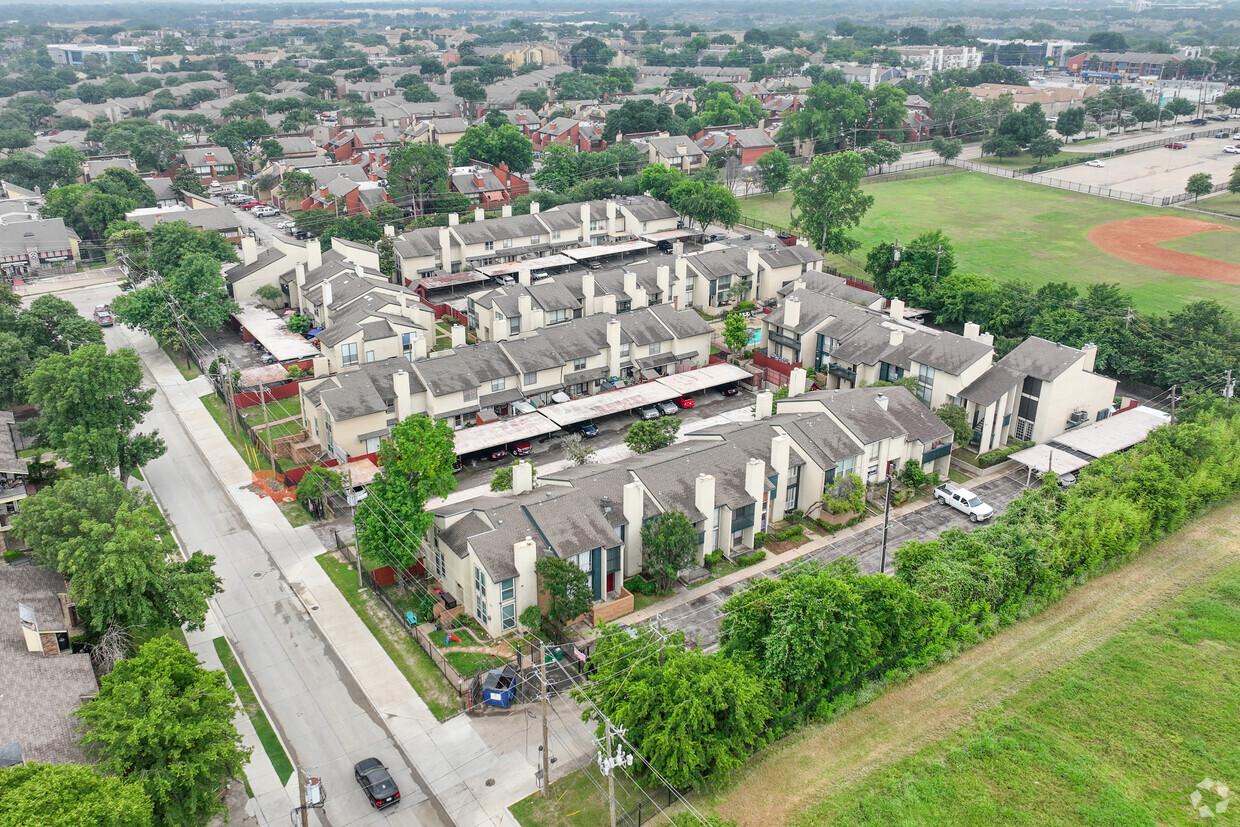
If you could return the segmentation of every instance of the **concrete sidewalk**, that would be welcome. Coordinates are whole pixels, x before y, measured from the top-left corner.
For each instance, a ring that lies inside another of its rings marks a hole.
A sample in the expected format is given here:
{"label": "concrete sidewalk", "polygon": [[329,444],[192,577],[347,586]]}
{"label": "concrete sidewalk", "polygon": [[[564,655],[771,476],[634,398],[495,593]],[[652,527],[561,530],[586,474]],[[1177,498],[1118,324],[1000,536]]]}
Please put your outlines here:
{"label": "concrete sidewalk", "polygon": [[475,731],[470,718],[461,714],[440,724],[314,559],[327,551],[309,527],[292,528],[275,503],[252,492],[251,472],[198,398],[211,391],[204,377],[187,382],[164,353],[146,336],[137,347],[146,365],[229,495],[275,562],[322,634],[329,640],[340,663],[349,671],[388,731],[400,746],[407,760],[457,825],[517,825],[506,807],[536,791],[534,761],[517,751],[499,752]]}

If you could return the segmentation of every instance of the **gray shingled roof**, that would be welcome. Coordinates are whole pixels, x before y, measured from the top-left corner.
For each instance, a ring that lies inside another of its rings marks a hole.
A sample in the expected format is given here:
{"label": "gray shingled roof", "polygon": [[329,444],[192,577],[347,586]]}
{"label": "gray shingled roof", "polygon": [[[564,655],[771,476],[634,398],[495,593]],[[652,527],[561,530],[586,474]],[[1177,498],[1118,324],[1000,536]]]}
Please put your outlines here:
{"label": "gray shingled roof", "polygon": [[1006,355],[999,363],[1009,369],[1045,381],[1050,381],[1058,377],[1070,366],[1080,360],[1083,354],[1082,350],[1043,339],[1032,335]]}

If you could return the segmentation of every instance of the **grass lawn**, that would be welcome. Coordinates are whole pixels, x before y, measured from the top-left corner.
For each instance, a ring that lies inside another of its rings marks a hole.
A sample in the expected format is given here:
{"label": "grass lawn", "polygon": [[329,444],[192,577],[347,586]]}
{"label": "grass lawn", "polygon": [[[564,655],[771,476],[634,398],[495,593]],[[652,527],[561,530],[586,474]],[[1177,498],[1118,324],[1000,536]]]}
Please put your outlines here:
{"label": "grass lawn", "polygon": [[468,677],[483,669],[500,668],[508,662],[502,658],[487,653],[461,652],[448,651],[443,653],[446,661],[462,676]]}
{"label": "grass lawn", "polygon": [[1001,158],[992,156],[975,159],[975,163],[1015,170],[1022,170],[1037,165],[1070,160],[1083,162],[1094,156],[1088,153],[1070,152],[1060,152],[1054,155],[1037,159],[1026,153],[1015,156]]}
{"label": "grass lawn", "polygon": [[1196,201],[1184,202],[1184,208],[1234,215],[1240,215],[1240,193],[1229,193],[1223,193]]}
{"label": "grass lawn", "polygon": [[[1118,633],[1098,650],[1036,681],[968,728],[871,777],[863,785],[837,790],[793,822],[806,825],[969,824],[1171,824],[1199,820],[1188,798],[1203,777],[1232,783],[1240,774],[1240,687],[1234,679],[1240,669],[1240,566],[1230,566],[1209,585],[1180,595],[1167,609]],[[1203,803],[1214,804],[1219,797],[1206,791]]]}
{"label": "grass lawn", "polygon": [[[1240,287],[1178,276],[1111,257],[1090,244],[1085,236],[1091,227],[1111,221],[1154,215],[1183,215],[1182,211],[1153,208],[977,173],[962,174],[867,185],[866,189],[876,200],[855,234],[862,245],[852,255],[860,261],[877,242],[909,238],[939,228],[954,242],[958,270],[988,273],[1003,279],[1021,280],[1035,286],[1054,281],[1116,282],[1133,295],[1135,308],[1143,312],[1165,312],[1190,301],[1212,299],[1240,312]],[[787,224],[790,193],[741,201],[742,213],[777,224]]]}
{"label": "grass lawn", "polygon": [[460,711],[457,696],[439,670],[415,640],[401,629],[383,606],[367,590],[359,591],[356,571],[329,552],[316,558],[333,582],[437,719],[444,720]]}
{"label": "grass lawn", "polygon": [[160,347],[177,368],[185,380],[191,380],[201,375],[201,373],[191,359],[187,368],[186,363],[186,357],[184,351],[173,347],[167,344],[165,344]]}
{"label": "grass lawn", "polygon": [[233,429],[226,405],[214,392],[201,396],[200,400],[237,451],[252,470],[267,469],[266,465],[261,463],[256,450],[246,439]]}
{"label": "grass lawn", "polygon": [[[591,764],[552,783],[545,798],[538,792],[510,807],[510,812],[523,827],[595,827],[609,822],[609,811],[606,796],[600,791],[607,790],[607,779],[601,776],[597,765]],[[644,802],[643,820],[648,819],[651,812],[657,815],[657,808],[643,796],[622,769],[616,776],[617,817],[618,823],[620,814],[636,808],[639,802]],[[658,805],[667,806],[666,798],[654,792]]]}
{"label": "grass lawn", "polygon": [[282,784],[287,782],[293,773],[294,769],[273,728],[258,701],[235,657],[225,637],[215,637],[212,642],[242,706],[254,725],[256,733]]}
{"label": "grass lawn", "polygon": [[668,591],[649,595],[633,592],[634,604],[634,611],[639,611],[649,606],[671,597],[675,593],[672,591]]}
{"label": "grass lawn", "polygon": [[1164,248],[1226,262],[1240,264],[1240,233],[1225,231],[1213,231],[1166,241],[1159,244]]}

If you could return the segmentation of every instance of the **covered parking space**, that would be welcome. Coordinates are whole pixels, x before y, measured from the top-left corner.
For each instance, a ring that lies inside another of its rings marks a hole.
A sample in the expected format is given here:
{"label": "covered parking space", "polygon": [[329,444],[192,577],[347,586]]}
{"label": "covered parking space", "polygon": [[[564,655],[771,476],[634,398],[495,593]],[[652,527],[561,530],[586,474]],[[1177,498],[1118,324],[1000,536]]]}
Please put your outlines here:
{"label": "covered parking space", "polygon": [[638,240],[629,240],[586,247],[564,250],[562,254],[578,262],[586,262],[609,256],[640,252],[656,246],[650,242]]}
{"label": "covered parking space", "polygon": [[658,382],[649,382],[613,391],[544,407],[539,410],[546,418],[562,428],[571,425],[630,411],[642,407],[676,398],[681,393]]}
{"label": "covered parking space", "polygon": [[317,347],[301,336],[289,330],[284,320],[268,308],[251,305],[244,305],[233,317],[241,327],[242,339],[246,340],[247,335],[252,339],[258,341],[277,362],[291,362],[314,358],[321,354]]}
{"label": "covered parking space", "polygon": [[473,453],[528,440],[555,432],[560,427],[539,412],[533,413],[457,431],[455,435],[455,446],[457,455],[463,457]]}
{"label": "covered parking space", "polygon": [[698,369],[660,377],[656,382],[676,392],[677,396],[682,396],[750,378],[750,373],[739,366],[724,363],[706,366]]}
{"label": "covered parking space", "polygon": [[675,241],[684,240],[699,234],[699,232],[681,228],[639,234],[640,239],[656,244],[660,241]]}
{"label": "covered parking space", "polygon": [[1114,415],[1106,419],[1065,432],[1049,442],[1014,453],[1008,458],[1027,466],[1027,485],[1031,482],[1034,473],[1042,474],[1049,470],[1061,475],[1074,473],[1098,458],[1130,448],[1144,440],[1153,429],[1170,422],[1169,414],[1144,406],[1137,406]]}

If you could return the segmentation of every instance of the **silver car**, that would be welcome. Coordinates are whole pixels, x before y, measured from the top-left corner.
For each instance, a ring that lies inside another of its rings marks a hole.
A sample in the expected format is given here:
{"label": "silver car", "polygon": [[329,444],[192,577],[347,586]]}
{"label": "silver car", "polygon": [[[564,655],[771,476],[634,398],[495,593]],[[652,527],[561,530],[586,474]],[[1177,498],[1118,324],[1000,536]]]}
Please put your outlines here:
{"label": "silver car", "polygon": [[664,416],[671,416],[676,415],[679,409],[677,405],[671,400],[658,402],[655,406],[659,413]]}

